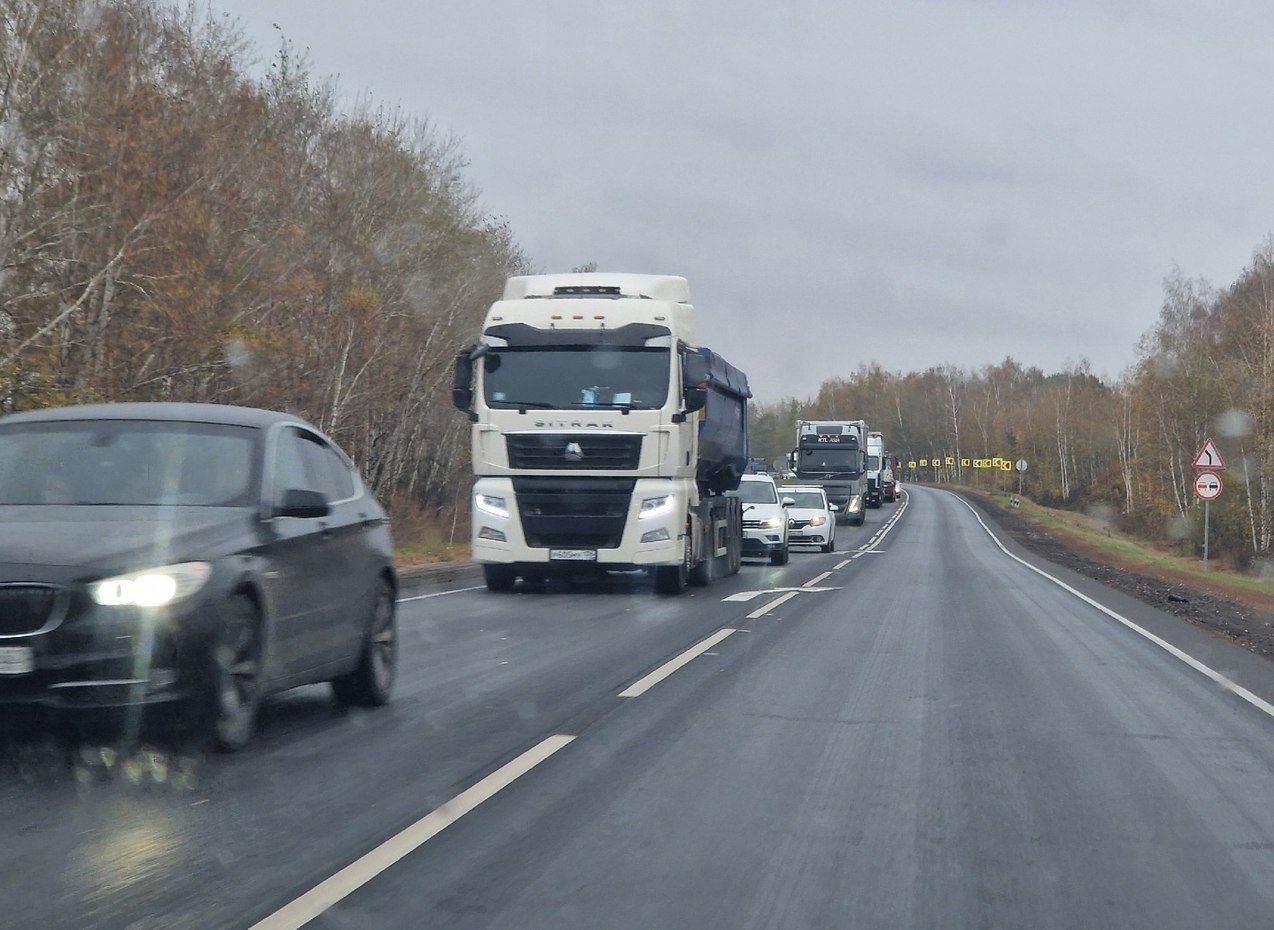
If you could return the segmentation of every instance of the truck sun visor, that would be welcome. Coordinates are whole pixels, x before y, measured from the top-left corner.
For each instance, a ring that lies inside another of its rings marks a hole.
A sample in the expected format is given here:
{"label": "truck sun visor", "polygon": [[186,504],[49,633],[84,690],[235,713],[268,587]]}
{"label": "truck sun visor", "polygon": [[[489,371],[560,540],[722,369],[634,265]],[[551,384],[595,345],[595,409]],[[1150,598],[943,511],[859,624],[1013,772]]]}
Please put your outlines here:
{"label": "truck sun visor", "polygon": [[633,323],[611,329],[540,329],[525,323],[502,323],[487,328],[485,335],[507,340],[507,344],[514,347],[585,346],[644,347],[649,339],[669,336],[670,330],[665,326],[647,323]]}

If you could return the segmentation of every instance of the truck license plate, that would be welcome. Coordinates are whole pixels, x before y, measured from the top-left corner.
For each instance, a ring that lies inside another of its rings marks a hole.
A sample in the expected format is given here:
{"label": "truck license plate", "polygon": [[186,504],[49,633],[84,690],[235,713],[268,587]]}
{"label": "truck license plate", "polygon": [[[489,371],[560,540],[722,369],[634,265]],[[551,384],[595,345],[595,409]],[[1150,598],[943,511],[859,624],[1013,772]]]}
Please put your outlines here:
{"label": "truck license plate", "polygon": [[597,557],[597,550],[583,549],[549,549],[549,560],[577,561],[596,561]]}
{"label": "truck license plate", "polygon": [[0,647],[0,675],[6,675],[28,674],[34,670],[34,655],[31,647]]}

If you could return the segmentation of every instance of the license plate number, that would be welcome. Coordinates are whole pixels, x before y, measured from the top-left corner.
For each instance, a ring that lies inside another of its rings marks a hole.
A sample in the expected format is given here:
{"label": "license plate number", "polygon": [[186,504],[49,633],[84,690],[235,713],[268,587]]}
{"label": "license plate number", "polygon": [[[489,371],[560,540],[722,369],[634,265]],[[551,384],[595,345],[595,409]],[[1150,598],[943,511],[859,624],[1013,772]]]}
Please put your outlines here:
{"label": "license plate number", "polygon": [[598,553],[594,550],[584,549],[549,549],[549,558],[552,560],[571,561],[596,561]]}
{"label": "license plate number", "polygon": [[9,675],[28,674],[34,670],[34,653],[30,647],[0,647],[0,675]]}

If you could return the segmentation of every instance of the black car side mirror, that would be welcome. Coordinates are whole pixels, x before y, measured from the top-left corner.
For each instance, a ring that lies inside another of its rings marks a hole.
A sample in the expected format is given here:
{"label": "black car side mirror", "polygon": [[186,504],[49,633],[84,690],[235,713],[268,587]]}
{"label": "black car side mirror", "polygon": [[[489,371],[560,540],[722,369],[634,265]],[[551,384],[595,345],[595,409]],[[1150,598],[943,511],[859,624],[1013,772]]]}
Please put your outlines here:
{"label": "black car side mirror", "polygon": [[306,489],[289,489],[284,492],[281,504],[275,508],[273,515],[283,517],[308,518],[324,517],[330,513],[330,507],[327,499],[322,492]]}

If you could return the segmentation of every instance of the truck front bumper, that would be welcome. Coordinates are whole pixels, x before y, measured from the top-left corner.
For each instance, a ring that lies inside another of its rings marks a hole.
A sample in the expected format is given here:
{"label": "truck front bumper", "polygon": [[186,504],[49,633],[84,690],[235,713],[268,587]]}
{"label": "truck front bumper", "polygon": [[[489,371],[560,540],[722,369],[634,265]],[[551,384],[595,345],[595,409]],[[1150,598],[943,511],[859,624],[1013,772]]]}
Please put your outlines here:
{"label": "truck front bumper", "polygon": [[[680,564],[685,552],[687,503],[685,490],[665,480],[636,479],[618,546],[601,547],[561,538],[555,546],[532,546],[526,538],[512,481],[506,478],[482,478],[475,482],[471,543],[473,559],[480,563],[534,565],[546,570],[583,571],[590,567],[618,570]],[[666,499],[663,504],[653,508],[648,502]]]}

